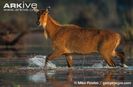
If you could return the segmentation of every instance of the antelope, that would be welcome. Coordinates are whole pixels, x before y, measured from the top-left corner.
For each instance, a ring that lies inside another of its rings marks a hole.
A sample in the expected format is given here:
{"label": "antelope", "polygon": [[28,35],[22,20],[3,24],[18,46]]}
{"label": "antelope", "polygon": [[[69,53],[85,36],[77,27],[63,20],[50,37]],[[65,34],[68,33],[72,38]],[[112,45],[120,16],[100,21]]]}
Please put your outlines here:
{"label": "antelope", "polygon": [[117,51],[116,49],[120,43],[121,39],[121,38],[120,34],[109,30],[95,29],[85,29],[79,26],[70,24],[64,25],[62,25],[52,18],[49,14],[49,10],[48,8],[44,10],[40,10],[36,8],[32,9],[36,12],[37,12],[38,19],[37,24],[38,24],[43,27],[44,31],[44,36],[47,38],[51,39],[53,51],[50,55],[48,55],[46,59],[46,63],[49,61],[59,58],[62,54],[63,55],[66,57],[67,65],[68,67],[72,67],[73,63],[73,60],[72,55],[75,54],[79,54],[83,55],[95,53],[99,53],[105,61],[109,66],[114,67],[116,66],[113,60],[113,57],[117,56],[119,57],[121,62],[121,66],[124,67],[125,59],[125,57],[124,52],[120,51]]}

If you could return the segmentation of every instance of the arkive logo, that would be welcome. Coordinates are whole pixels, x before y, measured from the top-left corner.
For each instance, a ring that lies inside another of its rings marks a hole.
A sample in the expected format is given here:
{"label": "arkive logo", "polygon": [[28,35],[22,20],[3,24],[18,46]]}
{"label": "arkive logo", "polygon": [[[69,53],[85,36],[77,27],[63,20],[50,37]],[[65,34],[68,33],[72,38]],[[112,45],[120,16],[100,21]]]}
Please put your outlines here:
{"label": "arkive logo", "polygon": [[6,11],[33,11],[33,8],[37,8],[37,3],[33,2],[34,3],[27,2],[21,1],[23,2],[13,2],[5,3],[3,7],[3,10]]}

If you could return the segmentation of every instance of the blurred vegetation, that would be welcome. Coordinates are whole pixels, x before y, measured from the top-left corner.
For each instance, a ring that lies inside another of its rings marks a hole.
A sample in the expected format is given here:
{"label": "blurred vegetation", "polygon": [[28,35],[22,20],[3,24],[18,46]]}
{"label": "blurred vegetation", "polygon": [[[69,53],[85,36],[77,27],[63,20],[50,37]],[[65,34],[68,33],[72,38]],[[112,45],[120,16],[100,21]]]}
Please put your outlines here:
{"label": "blurred vegetation", "polygon": [[121,27],[123,28],[123,34],[126,40],[129,41],[133,41],[133,25],[129,25],[128,23],[125,23],[125,26]]}

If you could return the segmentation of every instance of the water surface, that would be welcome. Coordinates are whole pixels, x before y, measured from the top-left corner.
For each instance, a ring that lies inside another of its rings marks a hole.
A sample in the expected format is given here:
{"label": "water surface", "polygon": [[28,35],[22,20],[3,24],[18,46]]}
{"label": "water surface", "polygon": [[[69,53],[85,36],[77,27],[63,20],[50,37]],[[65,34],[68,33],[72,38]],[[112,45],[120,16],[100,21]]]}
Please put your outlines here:
{"label": "water surface", "polygon": [[66,65],[66,60],[63,56],[60,58],[56,60],[52,61],[55,65],[56,63],[57,68],[52,70],[45,70],[41,68],[35,67],[29,67],[27,60],[37,55],[40,55],[47,56],[46,49],[42,49],[42,47],[40,46],[36,46],[32,47],[32,46],[26,49],[17,50],[11,49],[1,50],[0,53],[0,87],[133,87],[133,63],[132,48],[133,46],[128,44],[125,49],[126,51],[126,64],[130,67],[126,68],[122,68],[118,66],[120,62],[118,57],[113,59],[116,63],[118,67],[114,68],[107,68],[102,66],[106,66],[106,63],[102,60],[101,56],[97,54],[91,55],[83,55],[85,56],[78,55],[74,56],[74,63],[73,68],[69,69]]}

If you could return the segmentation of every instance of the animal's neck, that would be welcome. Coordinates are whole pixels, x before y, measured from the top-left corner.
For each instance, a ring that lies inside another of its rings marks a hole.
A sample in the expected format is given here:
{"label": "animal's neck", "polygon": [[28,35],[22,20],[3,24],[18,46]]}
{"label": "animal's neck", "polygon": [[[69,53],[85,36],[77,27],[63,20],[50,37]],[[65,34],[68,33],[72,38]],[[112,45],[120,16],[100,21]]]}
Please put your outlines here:
{"label": "animal's neck", "polygon": [[50,16],[48,15],[46,27],[46,30],[47,34],[50,39],[53,39],[54,35],[56,34],[59,29],[59,28],[61,25],[57,22]]}

